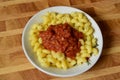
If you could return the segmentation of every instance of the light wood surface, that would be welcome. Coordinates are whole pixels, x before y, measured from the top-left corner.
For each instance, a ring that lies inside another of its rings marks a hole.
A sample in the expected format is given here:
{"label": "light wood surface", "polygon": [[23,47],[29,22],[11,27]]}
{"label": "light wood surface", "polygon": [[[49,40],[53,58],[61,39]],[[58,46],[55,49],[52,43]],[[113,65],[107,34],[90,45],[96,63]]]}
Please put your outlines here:
{"label": "light wood surface", "polygon": [[[120,80],[120,0],[0,0],[0,80]],[[57,5],[62,5],[71,6],[80,9],[84,11],[90,15],[96,20],[100,27],[101,28],[104,40],[104,46],[103,50],[102,55],[97,63],[88,71],[80,75],[74,77],[66,78],[62,78],[50,76],[34,68],[28,61],[24,54],[23,49],[22,51],[21,40],[22,32],[27,21],[36,13],[41,10],[51,6],[59,6]]]}

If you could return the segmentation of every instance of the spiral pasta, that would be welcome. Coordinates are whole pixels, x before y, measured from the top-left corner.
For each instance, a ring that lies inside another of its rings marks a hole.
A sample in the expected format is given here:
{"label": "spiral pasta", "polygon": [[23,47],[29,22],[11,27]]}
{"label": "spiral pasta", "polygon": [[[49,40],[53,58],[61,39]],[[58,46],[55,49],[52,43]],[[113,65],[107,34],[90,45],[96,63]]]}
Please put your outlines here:
{"label": "spiral pasta", "polygon": [[[42,18],[43,18],[43,22],[42,23],[34,24],[33,25],[30,31],[30,37],[29,37],[32,48],[33,46],[33,50],[36,54],[39,62],[40,62],[41,66],[46,67],[51,67],[49,66],[56,67],[62,69],[67,69],[73,67],[73,66],[82,64],[86,62],[87,62],[87,58],[91,57],[92,54],[96,55],[97,53],[98,55],[98,48],[96,47],[97,43],[97,39],[93,36],[94,30],[91,25],[90,21],[88,19],[83,13],[79,12],[73,12],[69,14],[64,14],[53,12],[49,12],[45,14]],[[79,40],[81,44],[80,50],[77,54],[75,58],[75,60],[73,60],[67,57],[67,59],[64,54],[59,52],[50,51],[44,48],[42,44],[42,40],[39,36],[39,31],[43,31],[47,30],[47,29],[50,25],[54,25],[58,24],[63,23],[63,24],[67,22],[69,24],[75,29],[83,33],[84,35],[84,39],[81,39]]]}

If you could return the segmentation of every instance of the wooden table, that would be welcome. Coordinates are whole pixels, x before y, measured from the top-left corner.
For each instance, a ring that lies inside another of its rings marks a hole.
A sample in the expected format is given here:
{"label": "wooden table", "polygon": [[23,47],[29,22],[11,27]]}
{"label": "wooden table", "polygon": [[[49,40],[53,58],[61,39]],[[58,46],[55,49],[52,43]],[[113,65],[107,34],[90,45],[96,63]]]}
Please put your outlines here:
{"label": "wooden table", "polygon": [[[120,80],[120,0],[0,0],[0,80]],[[39,71],[28,62],[27,58],[26,58],[22,49],[21,42],[22,31],[23,31],[25,25],[30,18],[31,17],[36,13],[41,10],[51,6],[56,6],[58,5],[63,5],[75,7],[84,11],[90,15],[96,20],[100,27],[101,28],[104,40],[104,46],[103,51],[101,57],[94,67],[88,71],[80,75],[74,77],[66,78],[62,78],[50,76]]]}

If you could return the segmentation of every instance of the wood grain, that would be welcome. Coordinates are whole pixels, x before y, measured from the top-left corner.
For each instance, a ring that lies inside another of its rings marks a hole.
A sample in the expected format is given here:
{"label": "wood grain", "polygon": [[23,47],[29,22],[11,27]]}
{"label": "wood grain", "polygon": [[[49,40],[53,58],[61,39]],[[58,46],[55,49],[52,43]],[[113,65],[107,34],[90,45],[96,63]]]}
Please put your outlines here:
{"label": "wood grain", "polygon": [[[0,80],[120,80],[120,0],[0,0]],[[80,75],[68,78],[62,78],[50,76],[40,71],[39,71],[31,65],[25,56],[23,50],[22,51],[21,38],[23,29],[28,20],[36,13],[45,8],[53,6],[63,6],[61,5],[67,6],[71,6],[80,9],[84,11],[90,15],[96,20],[99,25],[103,35],[104,42],[104,46],[102,54],[100,58],[94,67],[93,67],[88,71]]]}

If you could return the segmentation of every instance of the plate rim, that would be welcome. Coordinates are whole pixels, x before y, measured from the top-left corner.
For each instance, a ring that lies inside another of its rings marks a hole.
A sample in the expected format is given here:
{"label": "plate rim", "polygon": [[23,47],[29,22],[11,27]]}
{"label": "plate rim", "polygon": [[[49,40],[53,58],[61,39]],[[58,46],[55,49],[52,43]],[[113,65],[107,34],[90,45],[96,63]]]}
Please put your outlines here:
{"label": "plate rim", "polygon": [[[49,7],[42,10],[41,10],[32,16],[28,21],[24,28],[22,35],[22,47],[25,55],[31,64],[39,70],[43,72],[52,76],[61,77],[70,77],[75,76],[80,74],[82,73],[79,73],[75,74],[75,73],[71,75],[64,75],[56,74],[48,72],[46,72],[46,71],[42,69],[33,62],[29,56],[26,50],[25,49],[24,42],[25,32],[27,28],[28,25],[35,16],[39,15],[39,13],[42,13],[40,12],[51,8],[56,8],[60,7],[58,8],[62,7],[75,9],[79,11],[84,13],[86,16],[86,13],[88,17],[89,16],[96,24],[99,29],[102,41],[100,42],[102,42],[101,46],[101,50],[100,54],[97,55],[99,55],[97,59],[91,67],[82,72],[83,73],[89,70],[96,64],[100,57],[102,53],[103,47],[103,38],[101,30],[99,26],[95,20],[89,15],[85,12],[79,9],[73,7],[67,6],[52,6],[54,7]],[[92,23],[91,20],[90,22]]]}

